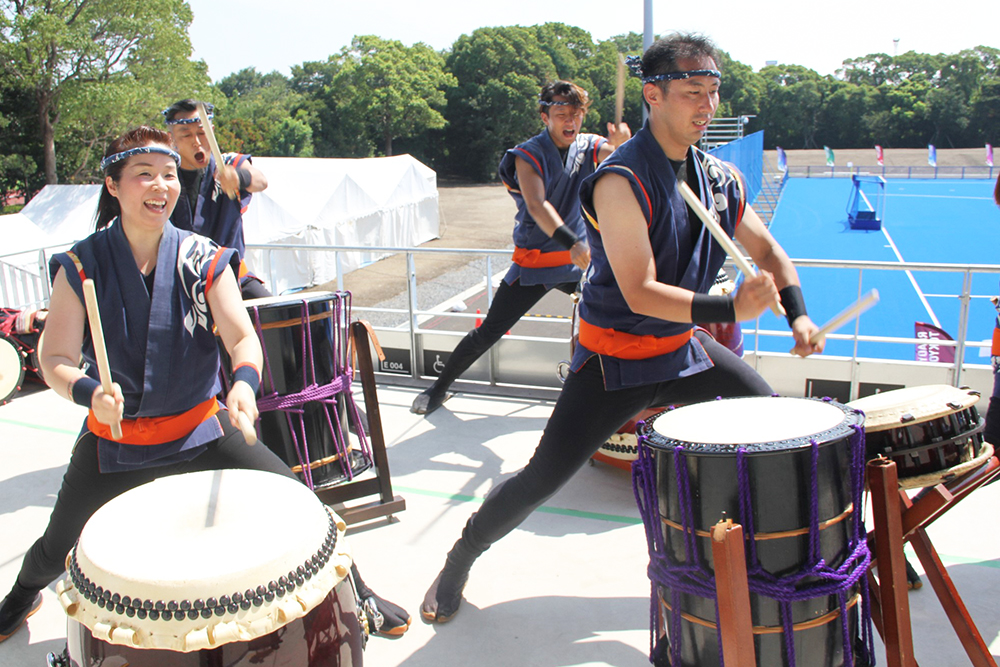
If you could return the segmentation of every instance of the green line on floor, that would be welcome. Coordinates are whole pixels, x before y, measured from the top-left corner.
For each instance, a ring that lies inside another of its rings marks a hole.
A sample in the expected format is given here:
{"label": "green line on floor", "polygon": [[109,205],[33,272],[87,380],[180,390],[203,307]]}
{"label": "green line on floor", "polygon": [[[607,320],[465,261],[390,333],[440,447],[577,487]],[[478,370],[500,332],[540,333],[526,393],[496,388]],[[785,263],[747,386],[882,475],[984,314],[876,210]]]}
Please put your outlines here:
{"label": "green line on floor", "polygon": [[[538,512],[589,519],[606,521],[630,525],[635,525],[643,523],[640,518],[599,513],[543,506],[535,510]],[[425,496],[465,502],[482,503],[484,499],[480,497],[462,494],[434,491],[409,487],[394,486],[394,490]]]}
{"label": "green line on floor", "polygon": [[32,429],[71,436],[75,436],[79,434],[79,430],[70,430],[59,428],[46,426],[34,423],[30,423],[13,420],[10,419],[0,418],[0,423]]}

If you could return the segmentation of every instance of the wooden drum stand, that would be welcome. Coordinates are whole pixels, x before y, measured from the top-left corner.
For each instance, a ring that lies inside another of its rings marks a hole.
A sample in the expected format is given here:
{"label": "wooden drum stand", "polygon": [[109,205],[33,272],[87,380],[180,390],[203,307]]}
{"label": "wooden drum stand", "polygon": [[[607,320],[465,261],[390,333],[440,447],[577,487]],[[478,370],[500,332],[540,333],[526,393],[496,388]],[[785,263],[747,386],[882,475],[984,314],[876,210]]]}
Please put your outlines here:
{"label": "wooden drum stand", "polygon": [[[361,381],[366,412],[369,425],[369,433],[375,477],[355,480],[326,489],[316,491],[316,495],[326,504],[342,503],[359,498],[377,495],[376,499],[361,505],[337,510],[339,516],[349,525],[384,516],[391,518],[393,514],[405,510],[405,499],[393,493],[377,395],[371,349],[368,343],[370,328],[365,322],[356,321],[351,324],[351,340],[357,359],[357,371]],[[372,332],[372,337],[380,355],[381,351]]]}

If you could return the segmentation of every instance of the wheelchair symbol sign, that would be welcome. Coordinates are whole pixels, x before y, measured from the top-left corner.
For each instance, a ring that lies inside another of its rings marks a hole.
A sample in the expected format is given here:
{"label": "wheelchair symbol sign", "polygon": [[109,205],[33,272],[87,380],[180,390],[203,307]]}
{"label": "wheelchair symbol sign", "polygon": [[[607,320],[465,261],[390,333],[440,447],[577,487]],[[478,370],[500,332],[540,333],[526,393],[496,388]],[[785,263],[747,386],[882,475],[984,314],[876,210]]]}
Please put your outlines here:
{"label": "wheelchair symbol sign", "polygon": [[425,350],[423,357],[423,367],[425,375],[440,376],[450,356],[451,353],[431,350]]}

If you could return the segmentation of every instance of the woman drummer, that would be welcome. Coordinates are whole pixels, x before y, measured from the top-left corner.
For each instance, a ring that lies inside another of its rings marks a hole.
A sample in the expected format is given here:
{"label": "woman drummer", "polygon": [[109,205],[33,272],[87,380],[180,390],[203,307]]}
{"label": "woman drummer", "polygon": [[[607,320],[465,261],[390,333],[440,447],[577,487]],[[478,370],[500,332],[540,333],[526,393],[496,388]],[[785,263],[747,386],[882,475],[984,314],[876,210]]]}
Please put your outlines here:
{"label": "woman drummer", "polygon": [[[166,132],[143,126],[130,131],[111,143],[101,166],[105,176],[98,206],[95,233],[50,260],[53,286],[40,360],[47,383],[58,394],[90,410],[77,441],[46,530],[28,551],[13,587],[0,604],[0,642],[10,636],[41,605],[41,590],[62,574],[66,557],[90,516],[107,501],[132,488],[164,476],[194,471],[228,468],[255,469],[293,477],[286,464],[265,446],[249,447],[238,427],[238,412],[255,421],[257,414],[255,396],[260,380],[262,349],[243,304],[235,277],[239,260],[234,250],[220,247],[205,237],[175,228],[168,220],[179,196],[178,157]],[[93,278],[110,359],[113,393],[105,393],[97,378],[94,344],[88,328],[83,291],[83,280]],[[216,398],[220,391],[218,345],[213,327],[218,331],[235,368],[224,409]],[[121,426],[122,438],[112,439],[112,425]]]}

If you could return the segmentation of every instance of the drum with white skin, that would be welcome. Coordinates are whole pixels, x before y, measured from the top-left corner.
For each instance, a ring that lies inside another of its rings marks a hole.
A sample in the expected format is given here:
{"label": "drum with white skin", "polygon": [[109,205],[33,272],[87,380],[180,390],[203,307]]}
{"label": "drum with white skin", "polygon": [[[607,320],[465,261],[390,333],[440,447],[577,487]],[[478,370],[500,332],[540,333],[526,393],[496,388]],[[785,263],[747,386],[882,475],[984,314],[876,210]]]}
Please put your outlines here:
{"label": "drum with white skin", "polygon": [[360,667],[364,636],[349,575],[352,560],[343,535],[345,524],[304,486],[292,479],[270,473],[246,470],[221,470],[169,476],[131,490],[105,504],[91,517],[67,560],[68,577],[57,585],[57,594],[69,617],[68,656],[74,667],[118,665],[178,667],[213,665],[244,667],[261,664],[285,664],[306,667]]}
{"label": "drum with white skin", "polygon": [[898,478],[915,480],[928,475],[926,487],[940,482],[939,476],[964,464],[987,458],[992,454],[992,447],[983,441],[984,419],[980,417],[975,406],[980,397],[978,392],[946,385],[925,385],[883,392],[852,401],[848,405],[865,413],[867,451],[870,459],[882,456],[896,462]]}
{"label": "drum with white skin", "polygon": [[861,603],[870,556],[860,515],[865,463],[863,413],[830,400],[778,397],[749,397],[717,400],[680,407],[648,419],[639,430],[640,450],[634,469],[637,493],[650,547],[650,574],[655,590],[656,623],[653,631],[659,647],[676,667],[720,665],[710,530],[719,520],[730,519],[742,525],[747,544],[747,575],[758,666],[803,665],[834,667],[862,664],[871,642],[858,646],[862,628],[871,629]]}

